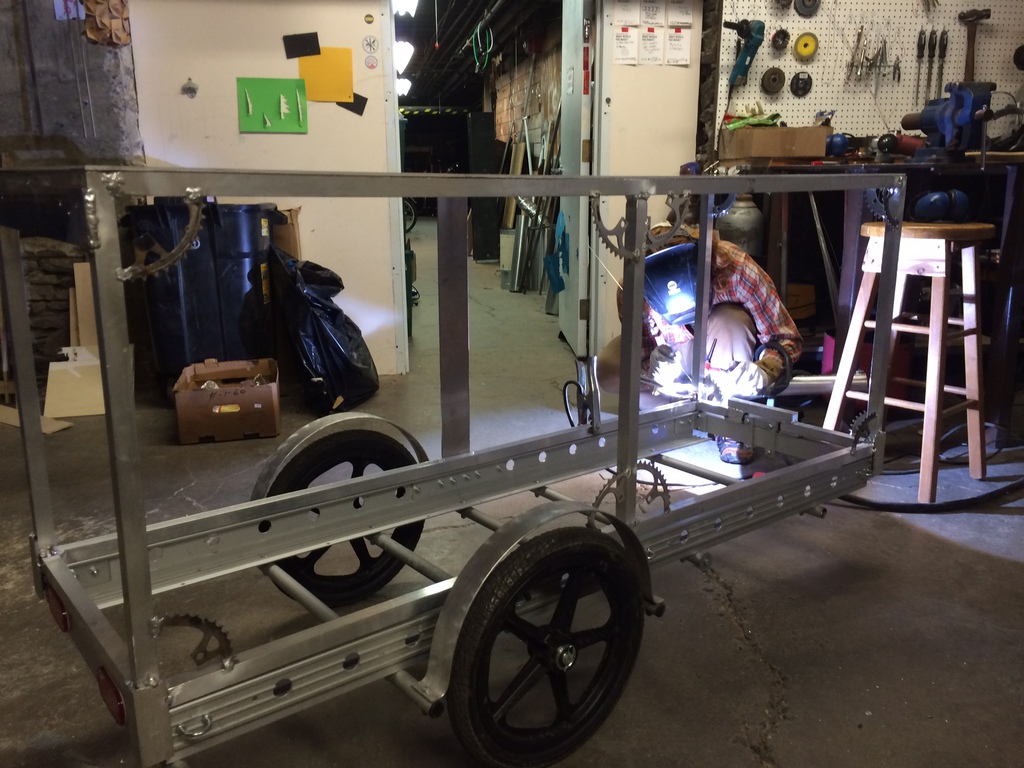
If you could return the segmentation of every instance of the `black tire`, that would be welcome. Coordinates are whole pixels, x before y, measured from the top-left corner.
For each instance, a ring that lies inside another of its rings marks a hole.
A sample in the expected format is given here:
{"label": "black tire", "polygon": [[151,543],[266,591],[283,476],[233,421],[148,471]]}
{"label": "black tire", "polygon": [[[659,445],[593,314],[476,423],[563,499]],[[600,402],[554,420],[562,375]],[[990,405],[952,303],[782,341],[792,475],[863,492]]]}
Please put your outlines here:
{"label": "black tire", "polygon": [[[374,593],[391,581],[405,565],[402,561],[383,551],[371,552],[365,539],[361,538],[280,560],[275,563],[328,606],[336,607],[356,602]],[[369,469],[389,470],[417,463],[415,457],[403,444],[392,438],[375,432],[356,430],[331,434],[309,445],[283,467],[270,487],[268,497],[307,488],[330,471],[342,471],[350,464],[352,477],[362,476]],[[340,554],[349,558],[355,556],[355,570],[350,572],[330,573],[318,568],[325,554],[336,547],[344,548]],[[423,520],[398,527],[390,534],[394,540],[409,549],[415,549],[423,529]]]}
{"label": "black tire", "polygon": [[418,216],[416,209],[411,200],[407,198],[403,198],[402,203],[403,207],[404,225],[404,232],[407,233],[411,231],[417,222]]}
{"label": "black tire", "polygon": [[[592,736],[612,711],[628,681],[643,637],[644,607],[638,575],[619,544],[609,536],[587,528],[575,527],[551,530],[526,541],[495,568],[471,606],[456,645],[447,703],[456,737],[477,761],[495,768],[541,768],[563,759]],[[536,617],[517,614],[528,596],[546,592],[558,594],[557,602]],[[575,611],[582,598],[594,593],[579,613]],[[602,623],[590,624],[595,608]]]}

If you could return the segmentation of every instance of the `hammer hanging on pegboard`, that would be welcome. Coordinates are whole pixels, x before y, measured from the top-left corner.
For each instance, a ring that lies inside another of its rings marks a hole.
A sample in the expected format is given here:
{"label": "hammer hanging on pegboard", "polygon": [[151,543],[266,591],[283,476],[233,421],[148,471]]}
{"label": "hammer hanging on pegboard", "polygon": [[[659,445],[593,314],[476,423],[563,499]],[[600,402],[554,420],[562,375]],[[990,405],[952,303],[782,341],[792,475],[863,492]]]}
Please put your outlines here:
{"label": "hammer hanging on pegboard", "polygon": [[974,82],[975,53],[975,46],[978,23],[991,18],[991,9],[978,10],[978,8],[958,13],[958,20],[967,27],[967,44],[964,82]]}

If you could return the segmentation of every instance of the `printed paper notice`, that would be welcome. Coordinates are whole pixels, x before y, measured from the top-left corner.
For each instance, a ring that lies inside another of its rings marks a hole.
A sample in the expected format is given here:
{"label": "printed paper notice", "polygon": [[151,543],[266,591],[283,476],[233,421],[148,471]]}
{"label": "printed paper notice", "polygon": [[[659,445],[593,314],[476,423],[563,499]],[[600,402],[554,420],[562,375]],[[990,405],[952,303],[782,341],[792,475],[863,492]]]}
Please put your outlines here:
{"label": "printed paper notice", "polygon": [[640,5],[640,27],[649,26],[664,27],[666,16],[665,0],[648,0]]}
{"label": "printed paper notice", "polygon": [[640,27],[640,35],[638,59],[638,65],[660,65],[664,63],[665,57],[664,28],[652,27]]}
{"label": "printed paper notice", "polygon": [[692,0],[667,0],[666,17],[665,23],[669,27],[691,27],[693,22]]}
{"label": "printed paper notice", "polygon": [[612,10],[612,25],[616,27],[631,26],[636,26],[640,24],[640,9],[641,5],[640,0],[615,0]]}
{"label": "printed paper notice", "polygon": [[629,26],[618,26],[613,29],[614,37],[614,64],[636,64],[638,59],[639,28]]}
{"label": "printed paper notice", "polygon": [[689,29],[675,27],[666,30],[665,56],[665,65],[688,66],[690,63],[691,33]]}

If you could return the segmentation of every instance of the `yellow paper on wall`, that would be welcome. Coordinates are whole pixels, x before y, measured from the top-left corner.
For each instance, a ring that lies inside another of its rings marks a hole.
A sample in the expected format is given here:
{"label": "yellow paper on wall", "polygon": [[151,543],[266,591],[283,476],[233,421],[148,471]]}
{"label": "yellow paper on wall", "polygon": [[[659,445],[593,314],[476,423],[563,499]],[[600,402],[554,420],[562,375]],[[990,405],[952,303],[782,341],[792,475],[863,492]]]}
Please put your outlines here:
{"label": "yellow paper on wall", "polygon": [[352,48],[328,48],[322,47],[320,55],[314,56],[299,57],[299,75],[306,83],[306,101],[327,102],[342,102],[349,103],[354,100],[353,69]]}

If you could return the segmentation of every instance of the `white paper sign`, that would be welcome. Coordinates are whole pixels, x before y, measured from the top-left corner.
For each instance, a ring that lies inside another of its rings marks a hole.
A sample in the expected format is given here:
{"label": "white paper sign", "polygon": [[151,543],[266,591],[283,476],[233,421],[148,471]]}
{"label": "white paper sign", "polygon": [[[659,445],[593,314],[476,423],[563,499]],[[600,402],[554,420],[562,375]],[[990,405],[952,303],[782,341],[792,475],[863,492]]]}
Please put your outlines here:
{"label": "white paper sign", "polygon": [[612,25],[616,27],[629,26],[637,26],[640,22],[640,0],[615,0],[612,10]]}
{"label": "white paper sign", "polygon": [[639,32],[638,27],[623,26],[613,28],[614,50],[613,64],[637,64]]}
{"label": "white paper sign", "polygon": [[690,65],[691,33],[689,29],[675,27],[666,30],[665,56],[665,65],[684,66]]}
{"label": "white paper sign", "polygon": [[692,0],[667,0],[666,19],[666,25],[669,27],[688,27],[692,26],[693,20],[693,13],[691,4]]}
{"label": "white paper sign", "polygon": [[640,10],[640,27],[651,26],[663,27],[665,24],[666,13],[665,6],[665,0],[647,0],[641,3]]}
{"label": "white paper sign", "polygon": [[660,27],[640,27],[640,36],[638,58],[638,65],[660,65],[664,63],[665,57],[664,29]]}

